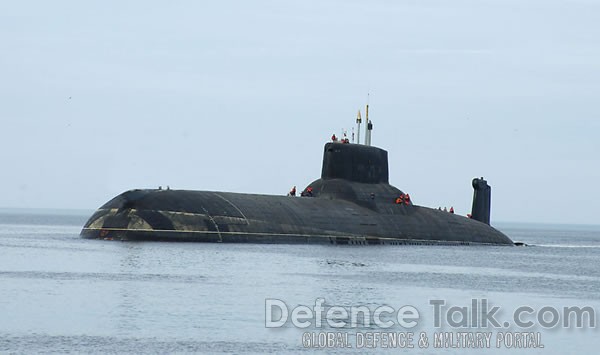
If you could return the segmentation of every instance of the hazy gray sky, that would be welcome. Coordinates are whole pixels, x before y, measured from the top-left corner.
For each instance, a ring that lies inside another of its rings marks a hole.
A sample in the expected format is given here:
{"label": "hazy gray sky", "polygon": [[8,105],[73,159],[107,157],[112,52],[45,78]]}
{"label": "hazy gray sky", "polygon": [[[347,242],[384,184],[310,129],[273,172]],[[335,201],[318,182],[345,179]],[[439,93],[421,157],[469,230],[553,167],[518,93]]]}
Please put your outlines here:
{"label": "hazy gray sky", "polygon": [[0,186],[0,207],[73,208],[93,209],[125,190],[169,185],[173,188],[283,194],[293,185],[303,187],[320,176],[323,145],[332,134],[352,128],[356,114],[370,96],[374,144],[390,152],[390,183],[410,193],[415,203],[432,207],[453,205],[461,215],[470,211],[472,177],[483,176],[492,184],[492,220],[570,223],[597,223],[600,210],[600,107],[600,2],[583,0],[327,1],[0,1]]}

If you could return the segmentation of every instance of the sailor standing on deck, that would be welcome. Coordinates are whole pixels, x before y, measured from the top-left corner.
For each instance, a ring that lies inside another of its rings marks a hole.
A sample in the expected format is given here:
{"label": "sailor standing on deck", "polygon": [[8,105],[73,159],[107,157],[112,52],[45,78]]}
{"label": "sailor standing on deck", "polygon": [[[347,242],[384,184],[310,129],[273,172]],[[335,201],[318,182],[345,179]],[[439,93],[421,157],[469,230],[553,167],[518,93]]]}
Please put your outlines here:
{"label": "sailor standing on deck", "polygon": [[296,186],[293,186],[293,187],[288,194],[288,196],[290,196],[295,197],[296,195]]}
{"label": "sailor standing on deck", "polygon": [[301,197],[312,197],[313,195],[313,188],[310,186],[305,189],[305,190],[301,192]]}

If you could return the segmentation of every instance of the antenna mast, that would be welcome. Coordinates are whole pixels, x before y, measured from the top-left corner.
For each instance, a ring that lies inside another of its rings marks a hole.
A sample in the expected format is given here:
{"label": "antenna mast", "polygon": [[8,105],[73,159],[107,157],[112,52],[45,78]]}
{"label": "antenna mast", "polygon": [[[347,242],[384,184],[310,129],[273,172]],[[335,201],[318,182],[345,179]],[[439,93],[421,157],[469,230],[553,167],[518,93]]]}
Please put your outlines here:
{"label": "antenna mast", "polygon": [[359,109],[358,112],[356,122],[358,126],[357,133],[357,144],[360,144],[360,135],[361,121],[362,123],[361,113]]}
{"label": "antenna mast", "polygon": [[369,92],[367,97],[366,112],[366,128],[367,130],[365,136],[365,145],[370,146],[371,146],[371,132],[373,127],[372,123],[369,119],[369,104],[370,94]]}
{"label": "antenna mast", "polygon": [[369,114],[369,104],[367,104],[366,107],[366,118],[367,130],[365,142],[365,145],[370,146],[371,144],[371,139],[372,123],[369,119],[368,112]]}

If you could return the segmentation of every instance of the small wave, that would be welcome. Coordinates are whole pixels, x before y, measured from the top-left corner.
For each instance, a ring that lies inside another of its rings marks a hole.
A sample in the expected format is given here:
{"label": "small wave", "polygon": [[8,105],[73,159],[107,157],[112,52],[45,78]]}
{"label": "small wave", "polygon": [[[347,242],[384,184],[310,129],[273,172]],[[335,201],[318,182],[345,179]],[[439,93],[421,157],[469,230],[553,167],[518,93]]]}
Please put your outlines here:
{"label": "small wave", "polygon": [[129,282],[157,282],[155,281],[178,283],[196,283],[206,281],[206,276],[202,275],[162,274],[158,274],[142,273],[138,274],[128,273],[105,273],[83,272],[62,272],[40,271],[0,271],[0,278],[34,279],[53,280],[60,280],[75,281],[84,280],[88,281],[92,280],[99,281],[114,281],[118,282],[122,281]]}
{"label": "small wave", "polygon": [[542,247],[561,248],[600,248],[600,245],[579,245],[559,244],[529,244],[529,246]]}

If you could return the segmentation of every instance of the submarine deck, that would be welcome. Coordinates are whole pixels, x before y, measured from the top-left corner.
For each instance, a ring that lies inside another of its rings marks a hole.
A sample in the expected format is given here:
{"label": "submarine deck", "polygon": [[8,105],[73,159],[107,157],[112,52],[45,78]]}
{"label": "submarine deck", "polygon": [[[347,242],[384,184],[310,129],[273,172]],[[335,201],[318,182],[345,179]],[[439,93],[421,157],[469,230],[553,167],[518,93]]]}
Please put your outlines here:
{"label": "submarine deck", "polygon": [[[460,216],[424,207],[389,203],[386,193],[377,194],[372,202],[329,198],[325,194],[320,197],[294,197],[202,191],[170,190],[131,190],[116,197],[100,208],[84,226],[81,235],[86,238],[210,242],[295,243],[346,244],[442,244],[449,245],[494,244],[513,245],[512,241],[502,233],[483,223]],[[385,184],[377,188],[398,190]]]}

